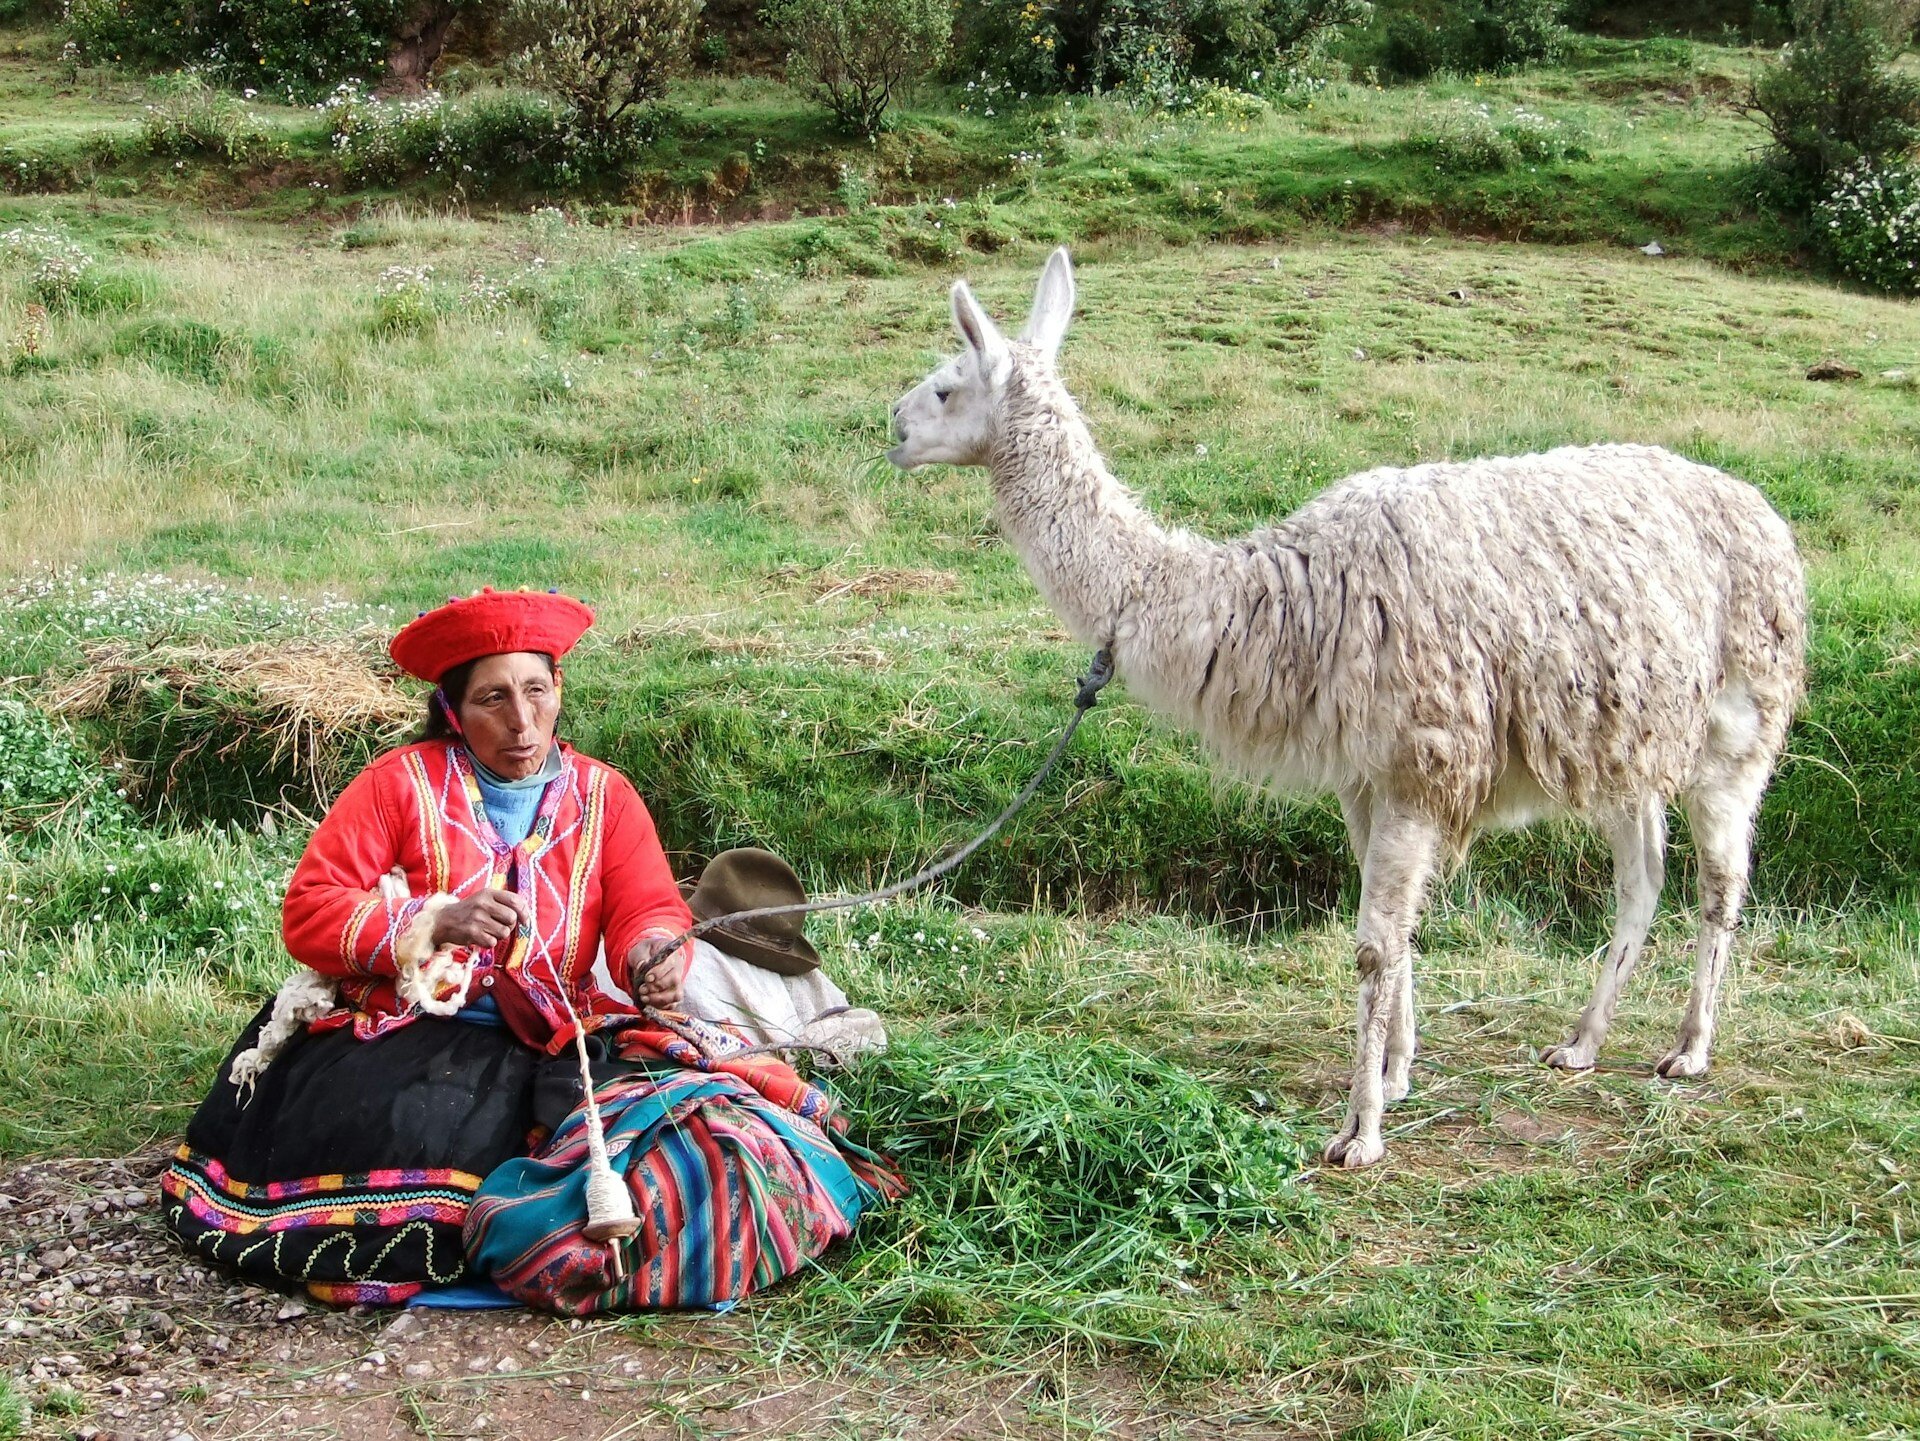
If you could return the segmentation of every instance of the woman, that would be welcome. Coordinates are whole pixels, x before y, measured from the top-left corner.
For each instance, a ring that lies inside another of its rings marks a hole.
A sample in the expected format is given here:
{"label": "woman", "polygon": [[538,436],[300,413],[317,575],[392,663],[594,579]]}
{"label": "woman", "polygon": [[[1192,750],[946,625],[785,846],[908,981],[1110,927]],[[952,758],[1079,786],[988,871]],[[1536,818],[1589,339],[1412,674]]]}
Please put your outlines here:
{"label": "woman", "polygon": [[[201,1254],[255,1275],[301,1282],[324,1300],[393,1303],[467,1273],[462,1227],[488,1173],[578,1133],[575,1028],[591,1033],[596,1085],[618,1077],[627,1109],[689,1069],[703,1074],[668,1130],[622,1152],[638,1208],[711,1227],[727,1255],[752,1254],[756,1264],[684,1297],[679,1259],[711,1251],[715,1238],[653,1225],[616,1273],[656,1266],[652,1283],[627,1298],[642,1304],[721,1304],[786,1273],[846,1230],[889,1179],[837,1139],[831,1107],[792,1073],[773,1075],[759,1057],[716,1066],[708,1055],[733,1044],[713,1027],[688,1042],[675,1012],[691,953],[672,941],[692,924],[642,800],[624,776],[558,741],[563,657],[593,621],[587,606],[561,595],[484,591],[420,615],[389,647],[401,668],[435,685],[422,740],[380,757],[344,790],[310,841],[284,899],[283,936],[293,957],[332,982],[338,1002],[265,1061],[235,1068],[234,1059],[254,1049],[272,1009],[265,1007],[236,1045],[163,1181],[169,1222]],[[513,1276],[520,1300],[593,1309],[577,1275],[564,1301],[541,1293],[542,1279],[496,1247],[487,1264]],[[645,1164],[652,1152],[692,1137],[707,1169]],[[741,1169],[731,1146],[774,1183],[751,1195],[726,1183]],[[572,1218],[548,1215],[549,1239]]]}

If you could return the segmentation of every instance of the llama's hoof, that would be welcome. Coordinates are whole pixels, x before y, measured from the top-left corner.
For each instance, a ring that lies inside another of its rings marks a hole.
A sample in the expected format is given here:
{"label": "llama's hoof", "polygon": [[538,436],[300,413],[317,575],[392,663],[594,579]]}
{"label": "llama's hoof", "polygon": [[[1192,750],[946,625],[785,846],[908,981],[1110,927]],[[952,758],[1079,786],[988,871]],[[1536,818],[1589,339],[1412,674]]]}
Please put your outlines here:
{"label": "llama's hoof", "polygon": [[1383,1098],[1385,1103],[1393,1104],[1403,1100],[1410,1094],[1411,1088],[1410,1072],[1397,1073],[1389,1068],[1383,1080]]}
{"label": "llama's hoof", "polygon": [[1552,1068],[1578,1072],[1592,1069],[1595,1062],[1595,1049],[1591,1046],[1576,1041],[1547,1049],[1541,1057],[1542,1063]]}
{"label": "llama's hoof", "polygon": [[1369,1137],[1351,1135],[1343,1132],[1327,1144],[1324,1155],[1327,1163],[1349,1169],[1357,1169],[1372,1165],[1383,1159],[1385,1152],[1384,1141],[1377,1135]]}
{"label": "llama's hoof", "polygon": [[1682,1049],[1671,1052],[1657,1063],[1656,1071],[1659,1076],[1671,1080],[1681,1080],[1705,1075],[1710,1067],[1707,1055],[1693,1053]]}

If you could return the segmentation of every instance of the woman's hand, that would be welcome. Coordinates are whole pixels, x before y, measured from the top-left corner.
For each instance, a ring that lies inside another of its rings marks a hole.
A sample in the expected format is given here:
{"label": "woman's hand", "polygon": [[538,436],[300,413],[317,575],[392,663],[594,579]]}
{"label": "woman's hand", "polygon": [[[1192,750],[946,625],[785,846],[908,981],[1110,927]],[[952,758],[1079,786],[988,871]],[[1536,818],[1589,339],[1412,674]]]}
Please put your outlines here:
{"label": "woman's hand", "polygon": [[491,948],[507,937],[529,917],[527,903],[514,892],[490,889],[445,906],[434,915],[434,946],[462,946],[474,949]]}
{"label": "woman's hand", "polygon": [[672,937],[647,936],[636,942],[628,954],[629,990],[637,1003],[662,1009],[674,1009],[680,1004],[683,992],[683,978],[679,947],[671,948]]}

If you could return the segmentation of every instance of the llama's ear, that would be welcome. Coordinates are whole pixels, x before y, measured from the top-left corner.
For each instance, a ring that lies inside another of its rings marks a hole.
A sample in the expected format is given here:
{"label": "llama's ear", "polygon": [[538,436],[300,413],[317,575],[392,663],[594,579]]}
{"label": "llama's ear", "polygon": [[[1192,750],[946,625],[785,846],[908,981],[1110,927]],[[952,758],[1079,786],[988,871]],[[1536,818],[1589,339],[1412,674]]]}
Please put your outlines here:
{"label": "llama's ear", "polygon": [[1021,336],[1022,340],[1035,345],[1051,358],[1056,354],[1069,324],[1074,303],[1075,291],[1071,262],[1066,247],[1059,247],[1049,258],[1038,284],[1030,316]]}
{"label": "llama's ear", "polygon": [[979,304],[965,281],[957,281],[952,288],[952,305],[955,327],[962,339],[977,357],[982,375],[992,383],[998,383],[1005,375],[1011,364],[1007,344],[1001,333]]}

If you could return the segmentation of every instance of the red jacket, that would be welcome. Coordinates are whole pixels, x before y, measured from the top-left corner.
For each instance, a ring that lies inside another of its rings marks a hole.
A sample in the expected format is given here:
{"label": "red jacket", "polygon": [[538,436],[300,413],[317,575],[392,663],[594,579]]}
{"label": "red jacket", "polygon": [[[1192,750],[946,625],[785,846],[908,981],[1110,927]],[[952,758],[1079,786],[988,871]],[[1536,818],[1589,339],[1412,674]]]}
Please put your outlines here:
{"label": "red jacket", "polygon": [[[315,1024],[352,1024],[363,1040],[412,1020],[417,1012],[398,998],[395,981],[401,959],[421,961],[432,953],[432,916],[439,907],[492,886],[512,886],[514,854],[486,824],[462,744],[432,740],[383,754],[345,789],[315,832],[292,878],[283,908],[283,936],[292,957],[339,981],[340,998],[353,1009]],[[477,956],[471,995],[492,994],[519,1039],[555,1054],[571,1042],[572,1025],[558,991],[559,977],[589,1030],[597,1017],[635,1014],[633,1003],[609,992],[594,971],[603,943],[607,980],[626,990],[628,952],[643,935],[674,935],[692,926],[692,917],[675,884],[648,811],[631,783],[614,769],[561,745],[563,771],[544,791],[535,831],[522,846],[529,883],[516,887],[533,906],[528,943],[517,957],[506,941],[491,954]],[[386,900],[377,884],[396,865],[406,873],[409,899]]]}

